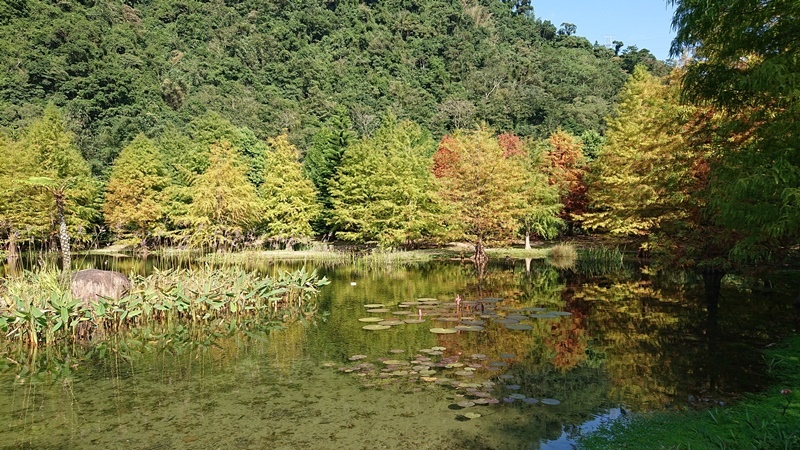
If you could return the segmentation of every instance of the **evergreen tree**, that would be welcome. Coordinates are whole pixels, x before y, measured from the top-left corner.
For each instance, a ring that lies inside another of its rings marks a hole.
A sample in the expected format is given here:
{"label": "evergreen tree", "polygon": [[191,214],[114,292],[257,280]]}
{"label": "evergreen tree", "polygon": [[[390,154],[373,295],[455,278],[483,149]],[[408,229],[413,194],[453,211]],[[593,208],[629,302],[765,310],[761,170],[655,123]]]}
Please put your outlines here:
{"label": "evergreen tree", "polygon": [[147,240],[162,227],[164,208],[163,190],[168,186],[169,181],[161,153],[151,140],[140,134],[127,146],[122,151],[115,161],[106,189],[104,209],[105,222],[118,237],[126,237],[133,236],[145,249]]}
{"label": "evergreen tree", "polygon": [[408,121],[398,121],[390,116],[385,119],[381,127],[372,135],[348,146],[345,150],[337,177],[330,184],[331,201],[333,206],[330,216],[330,225],[341,239],[355,241],[376,241],[383,247],[409,246],[420,241],[432,239],[439,235],[441,214],[430,170],[430,160],[427,156],[433,144],[429,136],[416,125]]}
{"label": "evergreen tree", "polygon": [[270,148],[265,155],[266,166],[260,191],[264,208],[264,219],[266,236],[270,239],[284,242],[287,250],[291,250],[294,242],[312,237],[313,231],[310,225],[321,212],[313,184],[304,174],[299,160],[300,154],[296,147],[288,141],[286,134],[268,140]]}
{"label": "evergreen tree", "polygon": [[313,224],[315,229],[320,232],[328,232],[327,225],[330,219],[326,216],[333,207],[331,199],[330,186],[337,174],[345,148],[354,141],[354,134],[350,129],[350,120],[336,117],[328,125],[323,127],[314,135],[311,146],[307,150],[303,162],[303,167],[307,176],[315,186],[319,202],[323,209],[317,221]]}

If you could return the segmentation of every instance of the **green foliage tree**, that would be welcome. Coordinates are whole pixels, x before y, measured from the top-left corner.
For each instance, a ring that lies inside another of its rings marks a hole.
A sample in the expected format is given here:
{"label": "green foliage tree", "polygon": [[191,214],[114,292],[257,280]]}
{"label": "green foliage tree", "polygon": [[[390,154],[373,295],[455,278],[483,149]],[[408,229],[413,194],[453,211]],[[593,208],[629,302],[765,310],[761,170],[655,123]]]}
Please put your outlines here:
{"label": "green foliage tree", "polygon": [[433,171],[439,184],[439,193],[453,208],[458,237],[466,239],[475,244],[475,262],[482,265],[487,260],[485,245],[510,240],[515,236],[519,228],[519,218],[525,214],[526,202],[525,192],[529,178],[526,173],[523,162],[518,156],[504,157],[504,149],[488,129],[480,128],[473,130],[464,130],[443,138],[434,157]]}
{"label": "green foliage tree", "polygon": [[676,89],[665,81],[649,74],[644,66],[638,66],[622,92],[616,114],[608,120],[606,143],[591,166],[590,187],[589,196],[593,211],[583,215],[584,225],[591,229],[601,229],[614,234],[629,235],[647,235],[666,221],[680,220],[685,214],[675,203],[684,192],[670,189],[671,185],[687,176],[684,155],[684,143],[677,120],[683,110],[678,101]]}
{"label": "green foliage tree", "polygon": [[693,50],[696,58],[688,64],[684,84],[684,94],[689,100],[713,104],[725,117],[723,125],[718,128],[719,142],[736,144],[721,145],[711,171],[715,181],[712,203],[714,218],[732,234],[740,237],[732,253],[739,260],[757,261],[775,257],[800,240],[800,154],[796,151],[800,144],[800,66],[800,24],[797,19],[797,3],[789,0],[750,1],[746,0],[721,1],[673,0],[676,9],[672,24],[678,32],[671,51],[675,56],[686,50]]}
{"label": "green foliage tree", "polygon": [[191,184],[191,202],[188,207],[187,215],[178,220],[183,227],[182,234],[191,246],[225,250],[243,242],[254,229],[261,207],[256,189],[247,178],[247,170],[242,161],[238,150],[226,141],[219,144],[212,144],[210,150],[209,165],[205,172],[195,177]]}
{"label": "green foliage tree", "polygon": [[527,182],[524,192],[526,204],[520,219],[525,237],[525,249],[531,249],[531,236],[538,236],[545,239],[554,239],[564,227],[564,220],[559,216],[563,207],[560,193],[557,185],[550,184],[546,156],[539,147],[530,144],[524,161],[527,175]]}
{"label": "green foliage tree", "polygon": [[502,133],[497,137],[505,158],[515,158],[524,164],[528,180],[525,189],[526,207],[520,219],[525,238],[525,249],[531,249],[531,235],[539,236],[546,239],[554,238],[563,226],[563,220],[558,216],[563,206],[560,201],[560,194],[557,186],[550,184],[548,174],[547,159],[545,154],[540,147],[527,144],[517,136],[511,133]]}
{"label": "green foliage tree", "polygon": [[441,232],[441,206],[437,199],[428,155],[433,145],[431,138],[418,126],[408,121],[397,121],[393,116],[384,118],[382,126],[372,136],[353,143],[345,149],[337,176],[330,184],[331,201],[333,206],[330,216],[330,225],[341,239],[356,241],[376,241],[383,247],[409,246],[419,242],[436,238]]}
{"label": "green foliage tree", "polygon": [[29,185],[19,182],[35,176],[34,154],[26,151],[18,142],[0,135],[0,237],[6,245],[8,259],[15,259],[18,255],[18,243],[22,240],[43,240],[49,235],[50,227],[50,217],[46,210],[40,206],[46,204],[48,200],[45,195]]}
{"label": "green foliage tree", "polygon": [[341,119],[337,117],[332,120],[330,124],[322,127],[314,136],[311,145],[306,151],[303,163],[304,172],[315,186],[319,202],[325,213],[320,215],[319,220],[314,224],[317,231],[327,232],[327,212],[333,208],[330,191],[330,185],[335,178],[345,149],[355,138],[354,134],[350,129],[350,119]]}
{"label": "green foliage tree", "polygon": [[147,240],[163,228],[164,201],[163,193],[170,183],[162,155],[152,141],[143,135],[139,135],[127,146],[122,151],[116,160],[106,187],[105,202],[103,207],[105,222],[118,237],[134,237],[143,248],[147,249]]}
{"label": "green foliage tree", "polygon": [[22,181],[48,193],[52,203],[38,205],[43,209],[51,212],[54,218],[51,223],[58,223],[58,235],[62,257],[62,267],[64,271],[71,271],[71,259],[70,244],[71,236],[76,236],[80,239],[88,239],[91,220],[98,215],[94,203],[97,191],[95,182],[90,178],[89,167],[74,144],[74,135],[66,129],[61,111],[51,105],[45,109],[43,117],[35,121],[27,128],[21,144],[23,151],[33,155],[34,175]]}
{"label": "green foliage tree", "polygon": [[312,182],[304,175],[299,152],[296,147],[289,142],[286,134],[268,140],[269,148],[265,158],[266,165],[260,192],[264,206],[263,220],[265,224],[265,233],[268,239],[284,242],[287,250],[291,250],[296,241],[306,239],[313,235],[311,224],[320,213],[321,208]]}
{"label": "green foliage tree", "polygon": [[592,165],[589,196],[592,210],[582,216],[587,228],[604,230],[615,234],[648,236],[647,247],[651,248],[662,264],[696,268],[706,272],[722,272],[728,267],[727,254],[735,238],[714,226],[709,219],[709,170],[715,149],[710,131],[717,126],[711,113],[690,105],[681,104],[679,97],[680,72],[676,71],[670,78],[657,78],[639,66],[623,91],[617,115],[609,120],[607,142]]}

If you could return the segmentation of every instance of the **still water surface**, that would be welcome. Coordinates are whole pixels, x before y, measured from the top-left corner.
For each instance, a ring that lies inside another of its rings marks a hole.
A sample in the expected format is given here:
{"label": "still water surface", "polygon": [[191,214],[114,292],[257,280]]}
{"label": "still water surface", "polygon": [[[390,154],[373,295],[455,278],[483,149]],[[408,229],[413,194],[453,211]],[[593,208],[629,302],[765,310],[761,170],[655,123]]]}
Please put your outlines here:
{"label": "still water surface", "polygon": [[[331,282],[319,296],[321,314],[312,322],[256,334],[214,335],[186,328],[135,331],[90,348],[42,349],[35,353],[11,347],[0,348],[0,448],[249,449],[278,448],[567,449],[598,424],[632,412],[687,408],[734,402],[742,393],[761,389],[768,380],[760,350],[796,330],[798,318],[790,303],[800,288],[797,273],[725,278],[718,311],[708,313],[700,281],[684,275],[647,276],[636,266],[597,278],[556,269],[543,262],[508,261],[490,267],[480,280],[471,265],[441,261],[402,267],[373,268],[358,266],[317,267]],[[153,261],[85,259],[83,265],[142,271],[152,270]],[[413,321],[421,316],[424,322],[399,324],[383,331],[366,331],[358,319],[370,317]],[[430,328],[451,328],[458,325],[478,328],[451,334],[431,334]],[[261,265],[252,269],[270,273],[297,265]],[[386,312],[368,312],[367,304],[384,304]]]}

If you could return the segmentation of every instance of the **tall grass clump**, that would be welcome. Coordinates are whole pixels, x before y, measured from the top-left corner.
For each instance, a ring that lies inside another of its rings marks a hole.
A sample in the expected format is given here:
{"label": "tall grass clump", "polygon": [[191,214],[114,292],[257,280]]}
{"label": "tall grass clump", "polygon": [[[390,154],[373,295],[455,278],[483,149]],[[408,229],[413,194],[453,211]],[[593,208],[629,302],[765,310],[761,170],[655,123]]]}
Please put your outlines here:
{"label": "tall grass clump", "polygon": [[316,311],[315,299],[321,287],[328,284],[328,280],[304,269],[282,273],[276,277],[266,277],[234,267],[215,268],[207,266],[193,270],[182,269],[158,271],[148,276],[131,275],[131,291],[120,299],[103,298],[89,304],[73,297],[67,284],[60,282],[58,273],[54,271],[38,272],[25,272],[21,277],[8,279],[0,283],[0,339],[26,342],[34,345],[62,340],[78,340],[139,326],[159,324],[188,324],[214,328],[245,328],[255,323],[272,320],[288,321],[303,320],[314,315]]}
{"label": "tall grass clump", "polygon": [[598,276],[621,273],[625,270],[624,257],[623,253],[617,248],[613,248],[603,246],[579,250],[576,267],[576,271],[582,274],[590,276]]}
{"label": "tall grass clump", "polygon": [[574,245],[567,243],[559,243],[552,247],[548,256],[548,262],[555,267],[561,269],[565,269],[574,267],[578,256],[578,253]]}

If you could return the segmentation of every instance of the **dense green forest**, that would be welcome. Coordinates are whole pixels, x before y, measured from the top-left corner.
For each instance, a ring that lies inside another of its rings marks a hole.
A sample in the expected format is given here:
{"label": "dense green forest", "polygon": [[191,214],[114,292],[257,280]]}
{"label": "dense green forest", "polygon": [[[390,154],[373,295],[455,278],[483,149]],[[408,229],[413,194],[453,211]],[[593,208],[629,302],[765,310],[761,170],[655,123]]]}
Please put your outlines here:
{"label": "dense green forest", "polygon": [[[159,0],[125,2],[16,0],[0,8],[0,111],[0,235],[12,255],[18,246],[64,248],[120,241],[143,245],[181,245],[225,249],[294,246],[315,236],[400,248],[458,240],[473,242],[479,259],[486,244],[595,231],[648,238],[642,249],[671,264],[723,272],[738,262],[772,260],[797,243],[797,135],[796,54],[791,26],[778,11],[792,6],[775,1],[740,19],[732,6],[717,5],[713,16],[688,1],[677,3],[675,54],[690,48],[695,54],[674,68],[635,46],[607,48],[580,37],[573,23],[554,24],[538,19],[528,2],[487,1],[286,2]],[[718,31],[722,22],[740,37]]]}
{"label": "dense green forest", "polygon": [[87,0],[81,1],[15,0],[0,8],[0,128],[12,136],[41,113],[48,102],[62,107],[78,146],[95,174],[107,176],[110,165],[123,147],[141,132],[153,139],[174,128],[184,131],[193,119],[211,110],[238,126],[250,129],[261,141],[287,131],[291,142],[305,150],[319,130],[342,118],[361,136],[376,130],[385,111],[413,121],[439,137],[453,128],[484,122],[497,129],[523,135],[545,135],[561,127],[572,133],[601,132],[603,118],[611,112],[615,96],[635,63],[643,61],[660,71],[666,70],[649,52],[632,47],[615,51],[577,36],[573,24],[558,26],[535,18],[532,9],[518,2],[484,1],[249,1],[154,0],[119,2]]}

